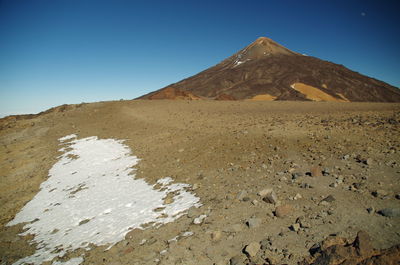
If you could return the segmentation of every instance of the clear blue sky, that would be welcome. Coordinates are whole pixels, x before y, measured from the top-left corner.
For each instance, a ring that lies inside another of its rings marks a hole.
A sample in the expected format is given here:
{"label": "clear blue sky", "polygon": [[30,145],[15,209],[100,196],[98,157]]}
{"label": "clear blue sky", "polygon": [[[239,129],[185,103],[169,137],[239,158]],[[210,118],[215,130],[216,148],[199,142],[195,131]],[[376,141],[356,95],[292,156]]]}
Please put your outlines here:
{"label": "clear blue sky", "polygon": [[63,103],[75,103],[105,100],[131,99],[185,78],[218,63],[247,45],[260,36],[269,37],[292,50],[345,65],[351,69],[400,87],[400,28],[399,1],[340,0],[294,1],[285,0],[267,1],[246,0],[240,1],[179,1],[67,0],[0,0],[0,116],[16,113],[35,113]]}

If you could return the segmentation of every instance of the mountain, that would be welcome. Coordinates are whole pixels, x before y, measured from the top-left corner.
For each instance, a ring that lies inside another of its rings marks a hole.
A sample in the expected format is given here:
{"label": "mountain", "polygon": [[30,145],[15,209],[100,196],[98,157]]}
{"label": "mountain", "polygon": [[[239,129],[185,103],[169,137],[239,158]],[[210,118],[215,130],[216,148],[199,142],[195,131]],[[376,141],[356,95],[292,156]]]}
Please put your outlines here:
{"label": "mountain", "polygon": [[343,102],[356,101],[361,102],[365,101],[372,102],[400,102],[400,90],[386,83],[355,72],[341,65],[297,53],[290,50],[270,39],[265,37],[260,37],[254,42],[220,63],[193,76],[143,96],[139,99],[205,99],[228,100],[287,100],[320,101],[338,101]]}

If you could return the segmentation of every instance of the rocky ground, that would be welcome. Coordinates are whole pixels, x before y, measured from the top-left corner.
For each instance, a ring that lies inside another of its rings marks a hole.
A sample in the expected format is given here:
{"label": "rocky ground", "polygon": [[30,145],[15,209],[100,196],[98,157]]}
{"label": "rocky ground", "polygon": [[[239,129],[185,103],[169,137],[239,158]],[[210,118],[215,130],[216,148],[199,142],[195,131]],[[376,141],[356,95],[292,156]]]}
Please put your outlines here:
{"label": "rocky ground", "polygon": [[[57,160],[59,146],[57,139],[74,132],[80,137],[97,136],[101,138],[126,139],[126,143],[141,160],[137,168],[137,177],[152,183],[163,177],[170,176],[176,181],[191,184],[193,190],[201,199],[203,207],[190,209],[188,214],[173,222],[156,229],[132,230],[125,239],[105,252],[106,246],[95,247],[84,253],[84,264],[298,264],[341,264],[370,263],[383,253],[377,250],[391,248],[390,262],[397,265],[400,259],[396,246],[400,243],[400,104],[378,103],[259,102],[220,101],[135,101],[105,102],[65,106],[42,115],[22,119],[10,118],[0,120],[0,264],[11,264],[21,258],[34,253],[34,246],[28,244],[31,237],[21,238],[22,225],[8,227],[4,225],[38,192],[40,183],[47,178],[49,169]],[[71,257],[81,254],[84,250],[71,253]],[[358,234],[366,240],[354,240]]]}

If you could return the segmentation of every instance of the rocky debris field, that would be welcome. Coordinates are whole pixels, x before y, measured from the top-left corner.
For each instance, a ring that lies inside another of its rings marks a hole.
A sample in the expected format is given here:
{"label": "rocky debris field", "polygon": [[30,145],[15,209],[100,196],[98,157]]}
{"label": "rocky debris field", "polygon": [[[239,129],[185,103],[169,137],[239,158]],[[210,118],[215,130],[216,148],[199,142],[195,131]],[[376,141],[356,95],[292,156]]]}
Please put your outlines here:
{"label": "rocky debris field", "polygon": [[347,239],[335,236],[332,236],[326,239],[321,243],[315,244],[310,250],[311,256],[307,258],[299,264],[398,264],[400,257],[400,245],[396,245],[391,248],[383,250],[375,250],[372,246],[369,235],[364,231],[359,231],[354,241],[349,243]]}
{"label": "rocky debris field", "polygon": [[108,246],[92,246],[87,250],[78,250],[58,259],[64,261],[74,257],[83,257],[83,264],[236,264],[399,264],[400,235],[400,105],[380,103],[255,102],[223,101],[145,101],[135,100],[72,105],[36,116],[21,118],[10,117],[0,121],[0,264],[10,264],[35,252],[35,246],[30,244],[31,235],[20,237],[24,225],[6,226],[29,200],[38,193],[40,184],[47,179],[50,168],[58,161],[59,138],[71,134],[77,134],[80,138],[94,136],[104,138],[123,139],[140,161],[136,167],[136,176],[154,184],[161,178],[170,177],[176,182],[192,184],[190,190],[200,198],[202,206],[198,208],[193,207],[186,214],[175,221],[156,228],[134,229],[122,240],[106,251]]}

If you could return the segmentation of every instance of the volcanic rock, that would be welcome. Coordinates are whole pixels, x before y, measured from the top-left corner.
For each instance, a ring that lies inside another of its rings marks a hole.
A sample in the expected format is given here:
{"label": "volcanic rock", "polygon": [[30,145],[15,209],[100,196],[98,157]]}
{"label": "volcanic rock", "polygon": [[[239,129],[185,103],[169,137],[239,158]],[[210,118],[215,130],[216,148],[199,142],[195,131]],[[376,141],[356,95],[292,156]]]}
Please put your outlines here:
{"label": "volcanic rock", "polygon": [[282,206],[277,206],[275,210],[275,215],[278,217],[284,217],[288,215],[292,212],[292,207],[289,205],[280,205]]}
{"label": "volcanic rock", "polygon": [[245,247],[244,252],[245,253],[249,256],[252,257],[256,256],[258,252],[260,249],[260,244],[257,242],[253,242],[251,243]]}
{"label": "volcanic rock", "polygon": [[310,173],[311,176],[314,177],[321,177],[322,175],[322,171],[320,167],[316,166],[314,167],[312,167]]}
{"label": "volcanic rock", "polygon": [[276,194],[273,189],[266,189],[261,191],[258,193],[262,198],[263,196],[263,200],[268,203],[275,204],[278,202],[278,198]]}
{"label": "volcanic rock", "polygon": [[400,217],[400,208],[387,208],[383,209],[377,212],[383,216],[388,217]]}
{"label": "volcanic rock", "polygon": [[313,264],[335,265],[338,264],[399,264],[400,260],[400,244],[391,248],[383,250],[374,250],[371,243],[369,235],[363,231],[359,231],[356,238],[352,243],[348,244],[346,240],[339,237],[333,237],[329,238],[323,242],[314,246],[310,250],[311,256],[308,257],[298,264],[304,265]]}

